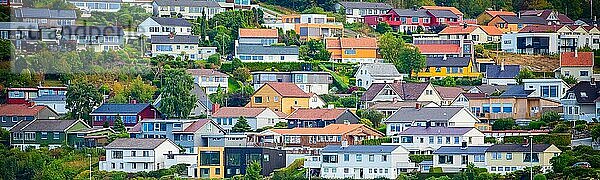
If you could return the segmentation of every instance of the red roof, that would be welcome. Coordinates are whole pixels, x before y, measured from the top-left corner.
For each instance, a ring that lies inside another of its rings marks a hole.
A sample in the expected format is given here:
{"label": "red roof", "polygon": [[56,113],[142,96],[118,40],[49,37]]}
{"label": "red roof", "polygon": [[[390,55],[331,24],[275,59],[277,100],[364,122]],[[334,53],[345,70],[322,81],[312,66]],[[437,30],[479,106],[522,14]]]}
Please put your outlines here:
{"label": "red roof", "polygon": [[454,27],[447,27],[442,30],[439,34],[469,34],[471,33],[479,27],[475,26],[467,26],[466,28],[462,26],[456,26]]}
{"label": "red roof", "polygon": [[449,53],[456,53],[456,54],[460,53],[461,49],[459,44],[416,44],[415,46],[418,48],[421,53],[426,54]]}
{"label": "red roof", "polygon": [[217,111],[213,113],[212,117],[241,117],[239,116],[248,117],[255,117],[257,116],[265,110],[268,108],[261,108],[241,107],[222,107],[217,110]]}
{"label": "red roof", "polygon": [[563,27],[560,25],[528,25],[530,26],[526,26],[519,31],[519,33],[550,33],[554,32]]}
{"label": "red roof", "polygon": [[448,87],[436,86],[435,88],[438,92],[442,98],[449,99],[451,98],[452,99],[456,98],[459,94],[463,92],[463,89],[458,87]]}
{"label": "red roof", "polygon": [[486,32],[488,35],[493,36],[500,36],[502,35],[502,31],[498,28],[494,26],[480,26],[482,30]]}
{"label": "red roof", "polygon": [[183,132],[194,132],[196,131],[205,125],[206,124],[213,120],[207,119],[199,119],[187,127]]}
{"label": "red roof", "polygon": [[562,53],[561,54],[561,66],[567,66],[586,67],[590,67],[594,65],[594,57],[593,52],[577,52],[577,57],[575,57],[575,52],[564,52]]}
{"label": "red roof", "polygon": [[517,15],[513,12],[500,10],[501,11],[495,11],[487,10],[484,12],[488,14],[492,17],[499,16],[497,15],[511,16],[515,16]]}
{"label": "red roof", "polygon": [[291,113],[286,119],[290,119],[309,120],[318,120],[316,119],[325,120],[335,120],[345,112],[346,112],[346,109],[297,109],[297,110]]}
{"label": "red roof", "polygon": [[430,10],[448,10],[457,15],[463,15],[463,13],[455,7],[449,6],[423,6],[420,8]]}
{"label": "red roof", "polygon": [[30,106],[26,104],[0,104],[0,116],[36,116],[39,112],[48,107],[42,105]]}
{"label": "red roof", "polygon": [[263,87],[267,85],[274,89],[277,93],[283,97],[312,97],[311,95],[305,92],[296,85],[297,84],[286,82],[270,82],[263,85]]}
{"label": "red roof", "polygon": [[266,37],[277,38],[278,36],[278,30],[276,29],[239,29],[239,37]]}

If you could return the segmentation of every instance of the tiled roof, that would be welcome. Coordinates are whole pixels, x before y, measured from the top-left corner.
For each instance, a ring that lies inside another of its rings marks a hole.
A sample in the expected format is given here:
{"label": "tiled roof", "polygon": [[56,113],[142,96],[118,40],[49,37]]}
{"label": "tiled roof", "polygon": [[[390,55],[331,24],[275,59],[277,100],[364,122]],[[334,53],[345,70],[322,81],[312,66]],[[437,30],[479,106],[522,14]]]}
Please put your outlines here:
{"label": "tiled roof", "polygon": [[526,26],[519,31],[519,33],[551,33],[555,32],[563,26],[560,25],[528,25],[530,26]]}
{"label": "tiled roof", "polygon": [[[564,98],[566,99],[569,95],[569,93],[574,93],[576,99],[578,103],[594,103],[600,96],[600,81],[596,81],[594,86],[592,85],[590,81],[580,81],[568,90]],[[585,96],[582,96],[582,93],[585,93]]]}
{"label": "tiled roof", "polygon": [[462,95],[466,97],[468,99],[480,99],[487,98],[487,94],[483,93],[462,93]]}
{"label": "tiled roof", "polygon": [[301,108],[303,109],[298,109],[291,113],[286,119],[311,120],[335,120],[345,112],[348,110],[346,109],[309,109]]}
{"label": "tiled roof", "polygon": [[494,144],[487,149],[486,152],[528,152],[532,150],[534,152],[542,152],[549,148],[552,145],[548,144],[533,144],[533,148],[529,147],[528,145],[520,144]]}
{"label": "tiled roof", "polygon": [[212,120],[210,119],[198,119],[198,120],[194,122],[185,129],[184,128],[183,132],[195,132],[205,125],[205,124],[210,123],[211,123]]}
{"label": "tiled roof", "polygon": [[428,10],[429,13],[433,16],[437,18],[458,18],[457,14],[456,14],[449,10]]}
{"label": "tiled roof", "polygon": [[239,37],[242,38],[246,37],[255,38],[260,38],[267,37],[274,38],[278,38],[278,30],[276,29],[241,29],[243,28],[239,29]]}
{"label": "tiled roof", "polygon": [[171,37],[170,35],[153,35],[151,38],[151,43],[154,44],[188,44],[197,45],[199,42],[199,38],[198,36],[188,35],[175,35]]}
{"label": "tiled roof", "polygon": [[423,6],[420,8],[430,10],[448,10],[457,15],[463,15],[463,13],[461,11],[454,7],[446,6]]}
{"label": "tiled roof", "polygon": [[404,100],[416,100],[423,92],[427,87],[430,83],[414,83],[398,82],[393,83],[373,83],[363,94],[360,99],[362,101],[371,101],[387,84]]}
{"label": "tiled roof", "polygon": [[463,148],[460,146],[442,146],[432,153],[435,154],[485,154],[485,151],[490,147],[488,146],[469,146],[465,148]]}
{"label": "tiled roof", "polygon": [[187,69],[186,71],[192,75],[197,76],[213,76],[228,77],[228,75],[217,70],[213,69]]}
{"label": "tiled roof", "polygon": [[512,16],[516,16],[516,14],[514,12],[506,11],[501,10],[501,11],[486,10],[485,13],[489,14],[492,18],[493,17],[500,15]]}
{"label": "tiled roof", "polygon": [[161,144],[165,142],[170,141],[169,139],[153,139],[147,138],[143,139],[129,138],[120,138],[122,139],[117,139],[104,147],[107,149],[142,149],[149,150],[154,149],[161,145]]}
{"label": "tiled roof", "polygon": [[241,45],[237,47],[237,53],[243,55],[297,55],[299,54],[299,50],[298,46],[273,46],[253,45]]}
{"label": "tiled roof", "polygon": [[421,9],[414,10],[412,9],[392,9],[395,13],[402,17],[420,17],[429,18],[430,16],[431,15],[427,14],[427,10]]}
{"label": "tiled roof", "polygon": [[516,77],[520,71],[520,65],[504,65],[504,70],[502,70],[502,65],[487,65],[486,68],[486,78],[491,79],[511,79]]}
{"label": "tiled roof", "polygon": [[426,121],[447,121],[464,108],[461,107],[423,107],[418,109],[414,108],[402,108],[397,111],[393,114],[387,119],[385,121],[386,123],[391,122],[403,122]]}
{"label": "tiled roof", "polygon": [[577,52],[577,57],[575,57],[575,52],[562,52],[561,55],[561,66],[565,66],[574,67],[574,66],[579,67],[592,67],[594,64],[594,53],[592,52]]}
{"label": "tiled roof", "polygon": [[459,44],[416,44],[413,46],[416,46],[422,54],[458,54],[462,51]]}
{"label": "tiled roof", "polygon": [[421,127],[415,126],[417,127],[411,127],[397,134],[402,135],[462,135],[476,128],[471,127],[444,127],[440,126],[430,127]]}
{"label": "tiled roof", "polygon": [[65,36],[74,35],[95,35],[114,36],[123,36],[124,34],[122,27],[114,26],[76,26],[72,25],[70,26],[63,26],[62,29],[61,35]]}
{"label": "tiled roof", "polygon": [[470,57],[449,57],[445,58],[441,57],[427,57],[426,60],[426,67],[465,67],[469,66],[471,60]]}
{"label": "tiled roof", "polygon": [[19,131],[27,131],[31,132],[33,131],[37,132],[44,131],[48,132],[55,131],[65,131],[74,124],[82,121],[74,120],[44,120],[36,119],[38,120],[28,121],[22,121],[18,123],[26,123],[26,125],[20,126],[22,125],[17,126],[20,128],[15,128],[11,129],[12,132]]}
{"label": "tiled roof", "polygon": [[194,7],[207,7],[218,8],[221,6],[215,1],[206,1],[188,0],[154,0],[155,3],[160,6],[175,6]]}
{"label": "tiled roof", "polygon": [[382,3],[366,2],[339,2],[339,4],[345,7],[345,9],[353,8],[360,9],[391,9],[392,7],[392,6],[386,3]]}
{"label": "tiled roof", "polygon": [[349,132],[360,128],[364,128],[376,131],[378,132],[378,131],[374,129],[363,124],[331,124],[321,128],[304,128],[282,129],[271,129],[270,131],[280,134],[285,135],[322,135],[320,134],[327,135],[342,135]]}
{"label": "tiled roof", "polygon": [[173,18],[155,17],[149,17],[159,24],[165,26],[177,26],[190,27],[193,25],[186,20],[181,18]]}
{"label": "tiled roof", "polygon": [[46,106],[40,105],[31,106],[24,104],[0,104],[0,116],[37,116],[38,113],[42,110],[49,107]]}
{"label": "tiled roof", "polygon": [[545,19],[535,16],[521,16],[520,18],[517,16],[507,16],[501,15],[497,17],[500,18],[504,20],[506,22],[510,24],[536,24],[543,25],[547,23]]}
{"label": "tiled roof", "polygon": [[[545,10],[529,10],[521,11],[521,16],[532,16],[541,17],[539,18],[547,19],[553,11],[554,10],[547,9]],[[558,13],[558,20],[559,20],[561,24],[571,24],[575,22],[572,20],[567,16],[561,13],[556,12]]]}
{"label": "tiled roof", "polygon": [[326,39],[326,47],[329,48],[377,48],[377,39],[373,38],[329,38],[331,39]]}
{"label": "tiled roof", "polygon": [[457,96],[463,92],[462,88],[454,87],[448,87],[436,86],[435,88],[438,92],[442,98],[446,99],[450,98],[453,99],[457,97]]}
{"label": "tiled roof", "polygon": [[494,26],[481,26],[479,27],[489,35],[492,36],[501,36],[503,33],[500,29]]}
{"label": "tiled roof", "polygon": [[147,107],[151,105],[146,103],[132,104],[112,104],[106,103],[104,104],[103,104],[92,112],[91,114],[119,114],[117,113],[126,114],[136,114],[140,112]]}
{"label": "tiled roof", "polygon": [[212,114],[212,117],[218,118],[219,117],[242,117],[240,116],[247,117],[255,117],[267,109],[268,108],[261,108],[241,107],[222,107]]}
{"label": "tiled roof", "polygon": [[452,27],[447,27],[445,28],[440,32],[437,34],[469,34],[476,30],[476,29],[480,27],[476,26],[467,26],[466,28],[463,26],[454,26]]}
{"label": "tiled roof", "polygon": [[283,97],[302,97],[306,98],[308,97],[312,97],[311,95],[307,93],[300,89],[297,85],[293,83],[283,82],[269,82],[264,85],[267,85],[274,89],[275,91]]}
{"label": "tiled roof", "polygon": [[390,153],[402,146],[396,145],[350,145],[346,147],[342,147],[341,145],[328,145],[322,149],[321,152],[324,153]]}
{"label": "tiled roof", "polygon": [[367,64],[361,64],[360,68],[367,70],[370,75],[374,77],[397,77],[401,76],[394,64],[390,63],[371,63]]}

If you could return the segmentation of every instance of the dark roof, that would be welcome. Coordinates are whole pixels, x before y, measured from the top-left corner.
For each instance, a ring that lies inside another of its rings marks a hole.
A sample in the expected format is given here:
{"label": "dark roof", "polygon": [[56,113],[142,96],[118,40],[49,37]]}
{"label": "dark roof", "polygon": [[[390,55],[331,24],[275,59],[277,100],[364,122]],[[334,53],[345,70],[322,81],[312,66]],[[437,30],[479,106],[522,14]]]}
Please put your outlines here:
{"label": "dark roof", "polygon": [[30,30],[35,30],[35,31],[39,30],[39,27],[37,23],[18,22],[0,22],[0,29],[5,30],[21,29]]}
{"label": "dark roof", "polygon": [[437,18],[443,17],[444,18],[458,18],[458,16],[452,12],[448,10],[428,10],[429,13],[433,16]]}
{"label": "dark roof", "polygon": [[502,19],[506,22],[510,24],[538,24],[542,25],[547,23],[545,19],[535,16],[521,16],[520,18],[517,16],[512,16],[502,15],[497,16]]}
{"label": "dark roof", "polygon": [[[545,10],[528,10],[522,11],[519,13],[523,16],[533,16],[540,17],[544,19],[547,19],[553,11],[554,10],[547,9]],[[555,12],[559,15],[557,15],[558,21],[562,24],[571,24],[575,22],[572,20],[567,16],[561,13]]]}
{"label": "dark roof", "polygon": [[368,71],[369,74],[374,77],[396,77],[401,76],[401,75],[394,64],[390,63],[371,63],[367,64],[362,64],[358,69],[362,68]]}
{"label": "dark roof", "polygon": [[504,65],[504,70],[502,70],[501,65],[487,65],[486,68],[486,78],[489,79],[512,79],[517,76],[520,71],[520,65]]}
{"label": "dark roof", "polygon": [[443,146],[439,148],[432,154],[484,154],[485,152],[489,147],[490,146],[469,146],[465,148],[463,148],[459,146]]}
{"label": "dark roof", "polygon": [[151,43],[154,44],[198,44],[199,42],[199,38],[198,36],[188,35],[176,35],[171,38],[171,36],[169,35],[153,35],[151,38]]}
{"label": "dark roof", "polygon": [[171,140],[166,139],[145,139],[125,138],[120,138],[122,139],[117,139],[104,147],[107,149],[148,149],[146,150],[154,149],[163,143]]}
{"label": "dark roof", "polygon": [[53,10],[49,9],[33,8],[17,8],[19,9],[14,9],[13,13],[14,17],[19,18],[40,18],[59,19],[75,19],[77,18],[75,10]]}
{"label": "dark roof", "polygon": [[347,9],[349,8],[364,9],[391,9],[392,7],[392,6],[386,3],[382,3],[364,2],[339,2],[339,4],[343,6]]}
{"label": "dark roof", "polygon": [[176,6],[195,7],[220,7],[220,6],[216,1],[204,0],[197,0],[199,1],[193,0],[154,0],[155,3],[160,6]]}
{"label": "dark roof", "polygon": [[426,58],[426,67],[466,67],[469,65],[470,61],[470,57],[448,57],[445,59],[442,57],[430,57]]}
{"label": "dark roof", "polygon": [[61,35],[65,36],[70,35],[95,35],[114,36],[123,36],[124,34],[122,27],[114,26],[63,26],[62,29]]}
{"label": "dark roof", "polygon": [[155,17],[151,17],[154,21],[161,25],[166,26],[181,26],[190,27],[193,25],[187,21],[187,20],[179,18],[171,18]]}
{"label": "dark roof", "polygon": [[506,91],[509,87],[510,86],[500,85],[495,85],[481,84],[483,85],[475,86],[481,93],[486,93],[484,94],[490,95],[494,93],[495,92],[501,92]]}
{"label": "dark roof", "polygon": [[15,128],[11,129],[11,131],[43,131],[51,132],[54,131],[65,131],[74,124],[82,121],[74,120],[41,120],[37,119],[39,120],[27,121],[22,121],[18,123],[26,123],[26,125],[22,126],[18,126],[20,127],[19,129]]}
{"label": "dark roof", "polygon": [[397,145],[350,145],[346,147],[342,147],[341,145],[328,145],[322,149],[322,153],[390,153],[400,147],[402,146]]}
{"label": "dark roof", "polygon": [[66,101],[66,96],[64,95],[43,95],[45,96],[40,96],[36,98],[35,98],[32,100],[36,102],[43,101]]}
{"label": "dark roof", "polygon": [[429,84],[425,82],[421,83],[393,82],[395,83],[373,83],[363,94],[360,99],[362,101],[371,101],[384,87],[389,86],[404,100],[416,100],[422,93],[426,89]]}
{"label": "dark roof", "polygon": [[411,127],[397,134],[402,135],[433,135],[431,134],[440,135],[462,135],[474,129],[476,129],[472,127],[444,127],[438,126],[434,127]]}
{"label": "dark roof", "polygon": [[[578,103],[594,103],[596,99],[600,97],[600,81],[596,81],[594,86],[589,82],[591,81],[580,81],[568,90],[564,98],[566,99],[569,95],[569,93],[574,93],[576,99]],[[585,93],[585,96],[582,96],[582,92]]]}
{"label": "dark roof", "polygon": [[447,121],[464,108],[460,107],[424,107],[419,109],[413,108],[402,108],[397,111],[384,121],[387,122],[403,122],[426,121]]}
{"label": "dark roof", "polygon": [[92,112],[91,114],[99,114],[103,113],[110,114],[119,114],[117,113],[126,114],[136,114],[140,112],[146,108],[147,107],[152,105],[146,103],[134,104],[110,104],[106,103],[104,104],[103,104]]}
{"label": "dark roof", "polygon": [[500,95],[500,97],[528,97],[532,92],[533,94],[533,90],[526,90],[524,89],[524,85],[511,85],[507,90]]}
{"label": "dark roof", "polygon": [[197,101],[201,103],[203,105],[208,109],[211,110],[212,108],[213,103],[212,102],[207,96],[208,95],[204,92],[203,88],[198,85],[199,84],[194,83],[194,86],[191,92],[196,95],[196,97]]}
{"label": "dark roof", "polygon": [[[487,149],[486,152],[530,152],[531,148],[527,145],[519,144],[494,144]],[[548,144],[533,144],[533,149],[532,147],[533,152],[542,152],[549,148],[552,145]]]}
{"label": "dark roof", "polygon": [[237,53],[245,55],[249,54],[266,55],[298,55],[299,53],[299,48],[296,46],[273,46],[251,45],[239,45],[237,49]]}
{"label": "dark roof", "polygon": [[419,9],[415,10],[411,9],[392,9],[392,11],[393,11],[400,16],[405,17],[430,17],[428,13],[427,15],[427,10],[423,9]]}

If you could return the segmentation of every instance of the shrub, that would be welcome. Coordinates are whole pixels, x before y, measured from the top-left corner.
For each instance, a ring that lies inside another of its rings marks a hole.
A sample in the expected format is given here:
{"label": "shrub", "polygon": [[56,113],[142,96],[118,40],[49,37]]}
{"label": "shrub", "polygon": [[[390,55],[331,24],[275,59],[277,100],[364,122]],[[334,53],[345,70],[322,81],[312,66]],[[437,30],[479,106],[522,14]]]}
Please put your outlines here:
{"label": "shrub", "polygon": [[381,137],[383,138],[371,139],[367,139],[362,141],[362,145],[381,145],[383,143],[391,143],[391,138],[389,137]]}

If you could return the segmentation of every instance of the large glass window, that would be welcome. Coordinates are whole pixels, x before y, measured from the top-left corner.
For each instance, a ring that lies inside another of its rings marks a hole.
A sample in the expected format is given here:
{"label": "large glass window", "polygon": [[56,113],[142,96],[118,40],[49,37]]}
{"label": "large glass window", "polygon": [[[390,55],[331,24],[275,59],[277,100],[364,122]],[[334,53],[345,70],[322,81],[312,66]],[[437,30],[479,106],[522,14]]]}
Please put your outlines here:
{"label": "large glass window", "polygon": [[539,162],[539,153],[533,153],[533,157],[532,159],[532,154],[530,153],[524,153],[525,156],[524,157],[523,162],[532,162],[529,160],[533,159],[533,162]]}
{"label": "large glass window", "polygon": [[218,151],[203,151],[205,152],[200,152],[200,165],[206,166],[207,165],[209,166],[220,165],[220,152]]}
{"label": "large glass window", "polygon": [[500,113],[501,111],[501,104],[499,103],[495,103],[493,104],[492,105],[492,113]]}
{"label": "large glass window", "polygon": [[171,51],[173,50],[171,45],[156,45],[156,51]]}
{"label": "large glass window", "polygon": [[123,159],[123,151],[113,151],[112,154],[112,159]]}
{"label": "large glass window", "polygon": [[336,163],[338,162],[337,157],[337,155],[323,155],[323,163]]}
{"label": "large glass window", "polygon": [[485,162],[485,154],[477,154],[475,155],[474,156],[474,162]]}
{"label": "large glass window", "polygon": [[453,164],[453,156],[449,155],[440,155],[438,160],[439,164]]}
{"label": "large glass window", "polygon": [[411,136],[402,136],[401,139],[401,143],[413,143],[413,137]]}
{"label": "large glass window", "polygon": [[239,154],[228,154],[227,157],[227,165],[232,166],[240,166],[241,164],[241,155]]}
{"label": "large glass window", "polygon": [[503,108],[503,112],[506,113],[511,113],[513,112],[512,105],[513,104],[505,103],[501,105],[504,107]]}
{"label": "large glass window", "polygon": [[483,113],[489,113],[490,111],[490,105],[488,104],[482,104],[482,109]]}

